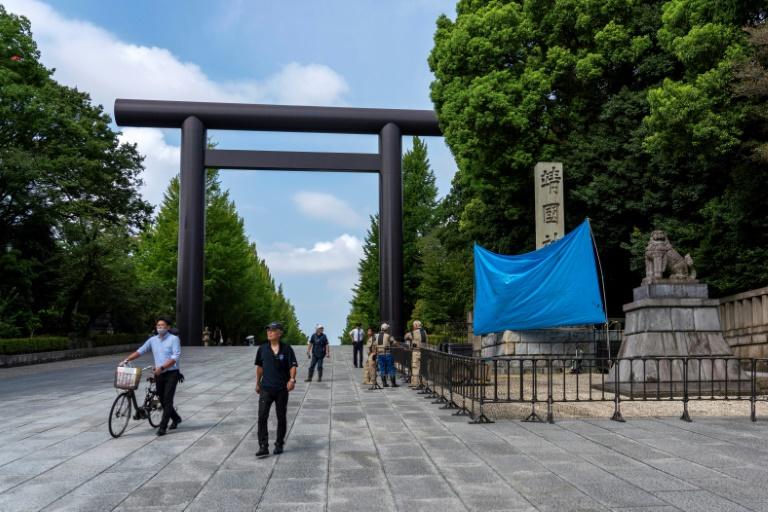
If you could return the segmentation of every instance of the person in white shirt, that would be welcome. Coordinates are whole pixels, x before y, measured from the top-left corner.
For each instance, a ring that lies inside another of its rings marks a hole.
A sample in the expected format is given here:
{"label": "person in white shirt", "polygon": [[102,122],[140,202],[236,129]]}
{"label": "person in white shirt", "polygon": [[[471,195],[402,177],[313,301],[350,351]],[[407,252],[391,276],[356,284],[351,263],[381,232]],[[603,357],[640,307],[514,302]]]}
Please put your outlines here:
{"label": "person in white shirt", "polygon": [[365,338],[365,334],[360,323],[356,323],[354,329],[349,332],[349,335],[352,341],[353,347],[353,363],[355,368],[362,368],[363,364],[363,346]]}
{"label": "person in white shirt", "polygon": [[[152,352],[155,364],[154,372],[156,387],[164,412],[156,435],[161,436],[166,434],[167,429],[174,430],[182,420],[176,411],[174,405],[174,398],[177,385],[183,378],[180,372],[179,362],[181,354],[180,339],[170,332],[172,322],[166,317],[159,317],[156,322],[156,334],[148,339],[139,349],[128,356],[121,364],[124,364],[140,357],[148,351]],[[170,428],[167,424],[171,421]]]}

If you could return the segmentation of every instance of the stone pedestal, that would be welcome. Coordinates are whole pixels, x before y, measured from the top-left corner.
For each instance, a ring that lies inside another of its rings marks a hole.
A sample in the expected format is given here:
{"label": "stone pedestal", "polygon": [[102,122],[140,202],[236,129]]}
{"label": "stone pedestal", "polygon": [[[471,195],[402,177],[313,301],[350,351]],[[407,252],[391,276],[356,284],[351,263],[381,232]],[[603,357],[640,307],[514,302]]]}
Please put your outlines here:
{"label": "stone pedestal", "polygon": [[578,350],[581,357],[594,357],[595,343],[594,330],[581,328],[555,328],[527,331],[503,331],[503,333],[494,333],[481,337],[482,357],[515,356],[527,358],[556,358],[555,364],[560,366],[569,364],[571,358],[575,357]]}
{"label": "stone pedestal", "polygon": [[[634,301],[623,307],[626,315],[624,337],[617,358],[651,358],[700,357],[724,358],[732,357],[732,352],[722,333],[719,312],[719,300],[709,298],[707,285],[693,281],[683,282],[669,281],[646,284],[634,289],[633,295]],[[619,381],[622,394],[630,393],[635,396],[665,394],[682,392],[684,365],[682,360],[650,360],[623,361],[619,363]],[[741,373],[737,360],[727,361],[722,359],[694,360],[688,362],[689,393],[723,392],[727,388],[729,393],[736,391],[740,380],[749,378]],[[613,367],[605,381],[613,383],[617,373]]]}

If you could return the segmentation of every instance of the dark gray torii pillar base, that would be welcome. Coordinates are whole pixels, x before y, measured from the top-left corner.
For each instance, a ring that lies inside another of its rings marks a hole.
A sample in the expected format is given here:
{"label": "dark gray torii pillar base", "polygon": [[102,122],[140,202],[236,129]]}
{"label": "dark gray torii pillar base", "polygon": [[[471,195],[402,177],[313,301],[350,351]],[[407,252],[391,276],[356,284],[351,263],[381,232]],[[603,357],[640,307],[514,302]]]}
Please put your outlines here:
{"label": "dark gray torii pillar base", "polygon": [[[339,170],[353,172],[379,172],[380,196],[380,315],[382,322],[390,322],[392,335],[401,340],[404,332],[403,289],[403,253],[401,143],[402,135],[440,136],[441,132],[434,112],[424,110],[372,109],[161,101],[117,99],[115,103],[115,120],[119,126],[182,128],[176,319],[182,340],[185,345],[200,345],[202,340],[205,218],[205,167],[287,170]],[[379,135],[379,154],[274,152],[219,150],[206,150],[206,129],[371,134]]]}

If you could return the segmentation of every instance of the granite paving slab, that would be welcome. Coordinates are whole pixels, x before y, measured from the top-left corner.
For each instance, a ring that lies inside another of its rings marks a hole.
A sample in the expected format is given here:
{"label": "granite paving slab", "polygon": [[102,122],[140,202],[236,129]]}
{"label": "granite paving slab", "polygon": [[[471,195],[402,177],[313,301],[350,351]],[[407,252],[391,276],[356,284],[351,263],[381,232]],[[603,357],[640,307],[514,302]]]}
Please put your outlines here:
{"label": "granite paving slab", "polygon": [[[768,419],[754,423],[742,418],[701,418],[690,424],[671,418],[645,418],[619,423],[603,420],[564,420],[552,425],[503,420],[486,425],[470,425],[465,417],[455,416],[406,386],[373,391],[360,384],[362,370],[353,367],[350,347],[336,348],[320,382],[305,383],[306,361],[301,361],[298,384],[289,401],[286,453],[257,460],[256,420],[258,398],[254,391],[253,347],[184,347],[182,365],[187,380],[178,389],[177,406],[184,420],[179,429],[159,438],[146,422],[132,421],[123,437],[112,440],[107,431],[107,412],[117,393],[110,387],[118,355],[0,370],[0,511],[63,511],[337,511],[572,511],[580,510],[640,512],[768,510],[768,469]],[[272,442],[277,424],[273,414],[269,424]]]}

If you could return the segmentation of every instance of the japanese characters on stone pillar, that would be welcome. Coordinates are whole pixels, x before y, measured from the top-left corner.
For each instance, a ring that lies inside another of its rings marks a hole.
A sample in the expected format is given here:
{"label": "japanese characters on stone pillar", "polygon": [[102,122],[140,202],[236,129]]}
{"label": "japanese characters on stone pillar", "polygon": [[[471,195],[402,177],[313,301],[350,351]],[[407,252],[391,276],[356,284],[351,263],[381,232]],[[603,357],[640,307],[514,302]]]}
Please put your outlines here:
{"label": "japanese characters on stone pillar", "polygon": [[564,231],[563,171],[563,163],[549,162],[540,162],[535,165],[534,173],[536,238],[536,249],[539,249],[556,240],[562,238]]}

